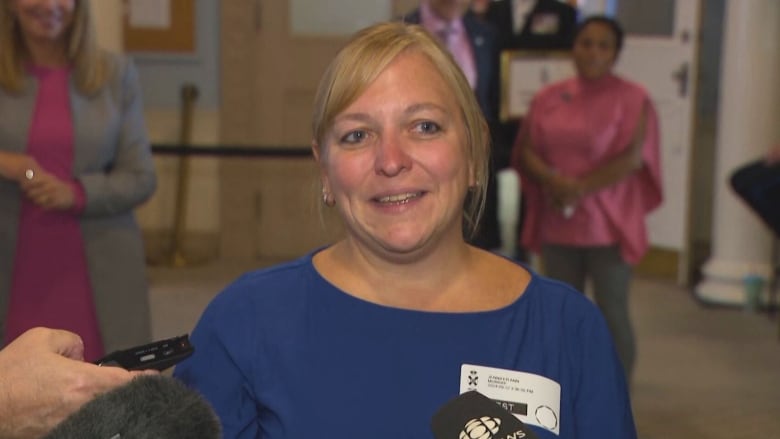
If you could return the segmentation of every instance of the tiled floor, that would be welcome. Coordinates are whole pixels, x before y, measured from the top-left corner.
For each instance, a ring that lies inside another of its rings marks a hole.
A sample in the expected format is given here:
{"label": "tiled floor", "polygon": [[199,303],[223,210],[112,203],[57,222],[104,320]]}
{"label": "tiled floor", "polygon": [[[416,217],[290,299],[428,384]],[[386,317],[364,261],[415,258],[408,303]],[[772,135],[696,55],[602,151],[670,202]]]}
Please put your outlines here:
{"label": "tiled floor", "polygon": [[780,343],[776,320],[769,319],[765,314],[748,314],[739,309],[707,307],[696,302],[688,292],[668,283],[648,280],[636,280],[633,291],[633,309],[640,346],[640,356],[633,389],[634,409],[640,439],[665,438],[669,439],[698,438],[707,439],[780,438]]}
{"label": "tiled floor", "polygon": [[[666,281],[635,279],[632,292],[632,307],[639,346],[639,356],[632,391],[635,417],[640,439],[719,439],[780,438],[780,343],[776,321],[763,314],[748,314],[739,309],[705,307],[696,302],[688,292]],[[241,273],[253,267],[245,264],[213,265],[180,269],[151,268],[153,331],[156,338],[169,337],[190,331],[204,307],[217,291]]]}

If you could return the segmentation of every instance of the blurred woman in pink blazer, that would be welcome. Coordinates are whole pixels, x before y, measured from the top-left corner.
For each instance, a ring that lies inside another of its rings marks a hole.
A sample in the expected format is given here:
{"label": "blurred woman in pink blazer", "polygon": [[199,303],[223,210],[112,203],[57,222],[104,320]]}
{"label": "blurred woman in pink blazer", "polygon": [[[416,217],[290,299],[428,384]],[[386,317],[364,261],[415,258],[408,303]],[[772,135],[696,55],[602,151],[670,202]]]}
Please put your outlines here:
{"label": "blurred woman in pink blazer", "polygon": [[592,281],[595,298],[609,325],[626,374],[630,378],[635,356],[635,343],[628,307],[628,293],[631,277],[631,267],[641,259],[648,247],[645,216],[662,202],[660,168],[658,121],[651,99],[643,88],[614,74],[612,70],[622,47],[624,31],[615,20],[602,16],[592,16],[583,21],[576,30],[572,54],[578,76],[548,86],[535,95],[514,146],[512,162],[521,175],[527,210],[521,243],[531,251],[540,252],[546,274],[570,284],[584,292],[586,280]]}

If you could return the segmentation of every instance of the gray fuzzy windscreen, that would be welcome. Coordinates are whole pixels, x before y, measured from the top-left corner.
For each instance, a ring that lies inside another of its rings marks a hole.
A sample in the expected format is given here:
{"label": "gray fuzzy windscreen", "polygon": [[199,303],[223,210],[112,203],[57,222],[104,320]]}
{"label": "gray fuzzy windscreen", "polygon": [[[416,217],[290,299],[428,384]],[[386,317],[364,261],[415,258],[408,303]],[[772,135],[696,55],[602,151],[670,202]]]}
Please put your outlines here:
{"label": "gray fuzzy windscreen", "polygon": [[154,375],[135,378],[129,383],[97,397],[57,426],[45,439],[214,439],[221,438],[221,429],[219,421],[211,407],[202,396],[172,377]]}

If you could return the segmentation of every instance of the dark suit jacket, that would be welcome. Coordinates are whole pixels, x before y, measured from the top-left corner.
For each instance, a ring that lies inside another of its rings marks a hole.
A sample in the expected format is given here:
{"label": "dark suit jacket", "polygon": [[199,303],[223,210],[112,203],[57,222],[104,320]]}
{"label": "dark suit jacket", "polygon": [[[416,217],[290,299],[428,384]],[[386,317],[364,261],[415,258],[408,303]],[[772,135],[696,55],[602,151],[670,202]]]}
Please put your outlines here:
{"label": "dark suit jacket", "polygon": [[[491,3],[486,15],[486,20],[494,24],[497,28],[501,49],[550,50],[566,50],[571,48],[573,41],[573,37],[577,22],[577,12],[574,7],[556,0],[538,0],[528,16],[524,26],[519,34],[513,33],[513,21],[512,0],[496,0]],[[533,26],[534,20],[545,15],[552,15],[557,17],[558,28],[556,32],[547,34],[533,32]]]}
{"label": "dark suit jacket", "polygon": [[[497,35],[495,29],[491,26],[481,22],[471,13],[467,13],[462,20],[473,49],[477,74],[477,80],[475,92],[483,113],[489,124],[497,120],[499,104],[499,64],[498,60],[499,50]],[[404,22],[414,24],[420,24],[421,20],[419,8],[403,17]]]}
{"label": "dark suit jacket", "polygon": [[[499,100],[499,53],[500,48],[496,31],[493,26],[480,21],[469,11],[462,19],[465,29],[473,48],[477,73],[477,81],[475,89],[475,94],[489,127],[492,139],[493,150],[508,150],[511,140],[501,138],[498,118],[500,101]],[[479,231],[471,242],[475,245],[487,249],[492,249],[500,246],[497,217],[497,200],[495,174],[495,164],[491,163],[491,170],[488,176],[488,185],[484,211]],[[404,22],[414,24],[420,24],[421,20],[419,8],[403,17]],[[491,162],[495,162],[495,152],[491,157]]]}
{"label": "dark suit jacket", "polygon": [[757,160],[741,166],[732,172],[730,179],[731,186],[739,196],[774,232],[780,238],[780,164],[768,165],[762,160]]}

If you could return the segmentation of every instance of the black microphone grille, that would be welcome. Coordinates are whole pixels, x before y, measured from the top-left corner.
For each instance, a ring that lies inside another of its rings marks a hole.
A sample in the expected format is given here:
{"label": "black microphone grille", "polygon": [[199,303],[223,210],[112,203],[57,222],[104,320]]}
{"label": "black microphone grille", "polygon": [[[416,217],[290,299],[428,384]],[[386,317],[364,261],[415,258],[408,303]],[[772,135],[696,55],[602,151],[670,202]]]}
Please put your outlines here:
{"label": "black microphone grille", "polygon": [[431,422],[431,428],[436,439],[538,439],[536,434],[512,414],[487,397],[475,391],[469,391],[449,401],[437,411]]}

